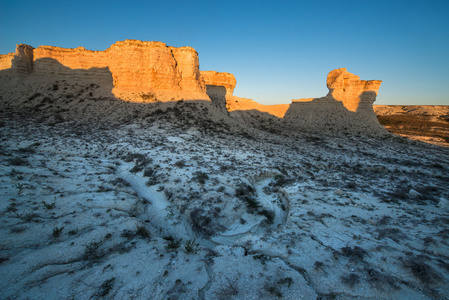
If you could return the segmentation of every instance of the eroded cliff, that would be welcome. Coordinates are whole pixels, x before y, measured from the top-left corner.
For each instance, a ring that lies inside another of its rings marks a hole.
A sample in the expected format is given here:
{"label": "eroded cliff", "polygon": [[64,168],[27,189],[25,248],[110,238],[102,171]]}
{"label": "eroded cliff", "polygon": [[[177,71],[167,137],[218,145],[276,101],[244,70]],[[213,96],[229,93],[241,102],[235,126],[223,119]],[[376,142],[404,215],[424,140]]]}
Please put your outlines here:
{"label": "eroded cliff", "polygon": [[381,83],[381,80],[360,80],[359,76],[349,73],[344,67],[330,72],[327,77],[327,86],[330,92],[324,97],[318,98],[298,99],[293,101],[285,115],[284,121],[287,126],[296,130],[327,133],[335,132],[347,134],[356,134],[381,135],[387,134],[386,130],[378,121],[373,109],[373,103],[376,99],[377,93]]}
{"label": "eroded cliff", "polygon": [[[342,68],[331,71],[327,77],[327,85],[329,92],[325,97],[295,100],[290,104],[264,105],[250,99],[233,96],[236,81],[235,76],[229,73],[212,71],[200,71],[198,53],[191,47],[171,47],[161,42],[149,42],[134,40],[126,40],[117,42],[104,51],[93,51],[80,47],[71,49],[49,46],[40,46],[36,48],[22,44],[18,45],[15,53],[0,55],[0,91],[15,105],[34,105],[25,99],[36,99],[38,107],[45,107],[50,101],[54,107],[62,107],[75,99],[82,103],[86,100],[111,99],[145,103],[166,102],[175,102],[181,100],[201,100],[212,103],[222,114],[262,129],[295,132],[304,132],[366,134],[375,135],[385,134],[385,130],[379,123],[372,108],[381,80],[364,80]],[[72,103],[71,109],[77,109]],[[57,86],[64,86],[62,90]]]}
{"label": "eroded cliff", "polygon": [[113,88],[112,92],[116,97],[137,102],[145,97],[165,101],[186,99],[191,100],[209,100],[206,91],[206,86],[199,70],[198,53],[192,47],[170,47],[161,42],[145,42],[134,40],[118,41],[105,51],[93,51],[80,47],[71,49],[49,46],[40,46],[36,48],[26,45],[18,45],[15,53],[0,56],[0,70],[10,70],[20,76],[37,77],[45,80],[62,79],[73,81],[111,81]]}

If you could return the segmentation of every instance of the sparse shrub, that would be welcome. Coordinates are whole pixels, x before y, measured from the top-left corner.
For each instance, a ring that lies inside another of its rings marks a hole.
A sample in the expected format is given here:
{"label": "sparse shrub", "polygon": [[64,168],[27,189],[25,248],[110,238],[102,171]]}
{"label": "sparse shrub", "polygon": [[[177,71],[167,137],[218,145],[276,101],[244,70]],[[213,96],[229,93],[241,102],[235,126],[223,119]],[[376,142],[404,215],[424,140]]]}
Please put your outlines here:
{"label": "sparse shrub", "polygon": [[0,264],[2,264],[2,263],[10,260],[9,257],[0,256]]}
{"label": "sparse shrub", "polygon": [[40,96],[42,96],[42,94],[40,93],[36,93],[34,94],[27,99],[30,100],[30,101],[35,99],[36,98]]}
{"label": "sparse shrub", "polygon": [[263,209],[263,210],[259,212],[259,214],[265,216],[267,219],[267,223],[269,224],[273,224],[274,219],[275,215],[276,214],[272,211],[266,210],[268,209]]}
{"label": "sparse shrub", "polygon": [[281,284],[286,284],[288,288],[294,283],[292,278],[290,277],[284,277],[286,278],[282,278],[278,280],[278,283]]}
{"label": "sparse shrub", "polygon": [[206,236],[210,236],[220,229],[218,224],[214,223],[212,217],[208,216],[205,210],[201,208],[196,208],[191,211],[189,215],[191,224],[192,224],[192,228],[197,232]]}
{"label": "sparse shrub", "polygon": [[218,290],[215,291],[215,295],[216,295],[218,299],[229,299],[233,297],[238,295],[239,291],[238,288],[239,276],[235,276],[231,278],[224,276],[224,281],[222,276],[221,278],[220,276],[220,282]]}
{"label": "sparse shrub", "polygon": [[412,257],[403,261],[404,267],[410,270],[414,276],[424,283],[429,284],[433,284],[437,282],[440,282],[442,278],[440,274],[432,267],[425,263],[421,257]]}
{"label": "sparse shrub", "polygon": [[397,290],[399,287],[397,284],[397,280],[393,277],[387,274],[381,273],[372,268],[367,268],[365,269],[368,275],[368,280],[369,284],[379,290],[384,290],[385,285],[387,285]]}
{"label": "sparse shrub", "polygon": [[356,262],[363,261],[366,255],[367,257],[368,255],[368,253],[362,248],[358,246],[355,246],[352,248],[348,246],[341,248],[342,254],[343,256],[347,257],[352,261]]}
{"label": "sparse shrub", "polygon": [[197,241],[195,239],[191,240],[188,240],[185,245],[185,250],[187,254],[196,254],[199,250],[199,244],[195,242]]}
{"label": "sparse shrub", "polygon": [[102,257],[103,255],[102,251],[100,249],[102,242],[91,242],[85,246],[84,254],[83,258],[86,260],[90,260],[91,261],[96,260]]}
{"label": "sparse shrub", "polygon": [[175,163],[174,165],[179,168],[182,168],[186,166],[185,160],[180,160],[176,162]]}
{"label": "sparse shrub", "polygon": [[99,289],[98,296],[103,297],[107,296],[112,289],[114,285],[115,280],[116,278],[114,277],[104,281],[100,287]]}
{"label": "sparse shrub", "polygon": [[397,243],[401,242],[399,241],[406,238],[406,234],[405,236],[400,229],[396,228],[388,227],[389,228],[384,228],[378,231],[378,239],[389,238],[396,242]]}
{"label": "sparse shrub", "polygon": [[52,236],[55,238],[59,238],[61,234],[63,229],[65,228],[63,227],[54,227],[53,229]]}
{"label": "sparse shrub", "polygon": [[390,223],[391,219],[391,217],[389,216],[384,216],[376,223],[379,225],[388,225]]}
{"label": "sparse shrub", "polygon": [[360,278],[357,274],[353,273],[350,274],[345,276],[340,276],[342,283],[352,288],[357,284],[361,283],[360,282]]}
{"label": "sparse shrub", "polygon": [[10,203],[5,210],[7,212],[16,212],[19,210],[16,208],[17,204],[15,203]]}
{"label": "sparse shrub", "polygon": [[15,186],[18,190],[18,191],[19,196],[22,192],[24,187],[24,184],[21,183],[17,183]]}
{"label": "sparse shrub", "polygon": [[264,254],[255,254],[254,256],[253,254],[253,259],[256,260],[260,260],[260,262],[264,265],[267,263],[265,262],[271,260],[270,257]]}
{"label": "sparse shrub", "polygon": [[138,225],[136,231],[136,235],[140,236],[142,238],[146,239],[150,239],[150,237],[151,237],[149,232],[146,228],[146,227],[142,225]]}
{"label": "sparse shrub", "polygon": [[201,184],[205,184],[206,180],[210,179],[209,178],[209,177],[206,173],[200,172],[201,173],[197,173],[196,178],[197,181]]}
{"label": "sparse shrub", "polygon": [[320,261],[316,261],[314,264],[315,271],[316,270],[320,270],[324,267],[324,263]]}
{"label": "sparse shrub", "polygon": [[283,297],[283,293],[279,290],[279,287],[275,284],[270,282],[266,282],[264,288],[267,291],[272,295],[277,297],[282,298]]}
{"label": "sparse shrub", "polygon": [[23,215],[20,215],[19,218],[27,222],[31,222],[34,218],[38,217],[38,215],[34,213],[30,212]]}
{"label": "sparse shrub", "polygon": [[155,101],[157,100],[155,94],[150,92],[149,93],[143,94],[141,94],[141,99],[144,100]]}
{"label": "sparse shrub", "polygon": [[13,227],[10,231],[10,233],[20,233],[28,229],[26,228],[28,227],[20,226],[16,226],[18,227]]}
{"label": "sparse shrub", "polygon": [[50,203],[52,204],[47,203],[44,201],[41,202],[43,203],[45,208],[49,210],[53,209],[54,207],[55,209],[56,203]]}
{"label": "sparse shrub", "polygon": [[156,172],[153,170],[155,169],[149,168],[148,167],[144,169],[144,171],[143,176],[146,177],[152,177],[154,176]]}
{"label": "sparse shrub", "polygon": [[134,238],[136,234],[134,231],[128,229],[124,229],[121,234],[121,237],[125,238],[130,239]]}
{"label": "sparse shrub", "polygon": [[181,246],[182,238],[178,239],[175,239],[175,238],[171,236],[168,236],[163,238],[167,241],[166,250],[173,250],[177,249]]}

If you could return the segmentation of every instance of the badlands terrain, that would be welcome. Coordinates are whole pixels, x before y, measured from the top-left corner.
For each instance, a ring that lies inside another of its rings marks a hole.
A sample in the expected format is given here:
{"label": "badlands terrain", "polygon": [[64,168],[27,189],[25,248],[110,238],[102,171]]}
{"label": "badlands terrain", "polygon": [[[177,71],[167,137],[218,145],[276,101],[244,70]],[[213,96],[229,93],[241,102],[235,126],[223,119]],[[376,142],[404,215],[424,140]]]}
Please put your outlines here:
{"label": "badlands terrain", "polygon": [[[331,71],[326,79],[330,94],[321,98],[294,100],[291,105],[269,107],[231,95],[236,82],[232,74],[199,71],[193,48],[177,50],[152,42],[125,41],[127,54],[150,59],[151,63],[167,54],[167,58],[134,76],[148,76],[135,86],[121,85],[133,66],[120,63],[119,43],[102,53],[90,54],[104,56],[103,66],[92,67],[81,49],[48,48],[49,58],[33,56],[33,51],[42,56],[42,49],[20,46],[16,53],[0,57],[4,67],[0,72],[0,188],[1,194],[0,287],[2,299],[396,299],[447,299],[449,295],[449,148],[409,139],[389,132],[379,124],[372,108],[381,81],[364,81],[343,69]],[[172,58],[176,61],[171,70],[167,64]],[[178,53],[186,54],[189,59],[179,59]],[[24,60],[23,49],[27,49],[28,60]],[[62,61],[74,54],[72,62]],[[157,86],[170,86],[158,91]]]}
{"label": "badlands terrain", "polygon": [[381,124],[385,126],[390,132],[412,139],[434,144],[449,147],[449,106],[415,105],[374,105],[374,110]]}

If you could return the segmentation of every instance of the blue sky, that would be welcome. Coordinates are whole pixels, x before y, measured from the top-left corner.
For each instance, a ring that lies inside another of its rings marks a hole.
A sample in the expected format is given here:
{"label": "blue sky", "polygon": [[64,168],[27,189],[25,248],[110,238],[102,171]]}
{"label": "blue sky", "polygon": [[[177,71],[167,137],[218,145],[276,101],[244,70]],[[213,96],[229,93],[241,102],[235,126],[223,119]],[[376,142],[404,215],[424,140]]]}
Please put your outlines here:
{"label": "blue sky", "polygon": [[290,103],[292,99],[324,96],[327,92],[325,81],[328,71],[342,67],[366,80],[373,79],[383,80],[376,104],[440,104],[449,105],[449,1],[424,0],[354,1],[244,1],[171,1],[104,1],[100,0],[86,1],[0,1],[0,54],[14,52],[16,44],[23,43],[34,46],[49,45],[71,48],[81,46],[91,50],[104,50],[118,40],[133,39],[164,42],[171,46],[190,46],[198,50],[201,70],[212,70],[233,73],[238,81],[234,95],[253,99],[264,104]]}

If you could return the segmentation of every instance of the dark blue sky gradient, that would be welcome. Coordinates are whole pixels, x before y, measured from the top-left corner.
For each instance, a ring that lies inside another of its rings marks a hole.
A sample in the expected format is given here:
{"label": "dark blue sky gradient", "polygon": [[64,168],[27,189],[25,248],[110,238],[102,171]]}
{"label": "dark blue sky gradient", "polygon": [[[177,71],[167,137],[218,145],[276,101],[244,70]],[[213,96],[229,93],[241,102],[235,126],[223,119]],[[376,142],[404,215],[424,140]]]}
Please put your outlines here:
{"label": "dark blue sky gradient", "polygon": [[396,1],[281,1],[104,1],[100,0],[84,1],[0,1],[0,53],[14,52],[16,44],[23,43],[34,46],[49,45],[71,48],[81,46],[91,50],[104,50],[118,40],[133,39],[164,42],[171,46],[192,46],[199,52],[200,69],[234,73],[238,82],[234,95],[250,98],[265,104],[290,103],[291,99],[323,96],[328,92],[325,83],[327,73],[333,69],[343,67],[364,79],[383,79],[376,104],[449,104],[447,89],[449,78],[449,1]]}

